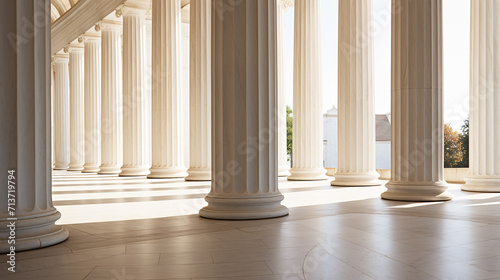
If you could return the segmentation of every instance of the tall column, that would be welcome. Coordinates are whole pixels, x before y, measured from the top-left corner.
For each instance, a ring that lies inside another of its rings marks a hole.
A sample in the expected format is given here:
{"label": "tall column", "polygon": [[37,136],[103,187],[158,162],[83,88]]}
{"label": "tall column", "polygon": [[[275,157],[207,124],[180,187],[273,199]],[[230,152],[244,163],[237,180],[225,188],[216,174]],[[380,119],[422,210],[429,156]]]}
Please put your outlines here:
{"label": "tall column", "polygon": [[284,47],[284,30],[285,32],[284,11],[293,5],[293,1],[287,0],[278,0],[277,3],[277,74],[277,88],[278,96],[277,100],[278,126],[277,124],[278,132],[278,176],[285,177],[290,175],[288,164],[287,149],[287,133],[286,110],[286,89],[285,70]]}
{"label": "tall column", "polygon": [[293,163],[288,180],[326,180],[326,170],[323,166],[323,126],[322,103],[321,74],[320,6],[320,0],[295,0],[294,17],[294,74],[293,81],[294,85],[293,100]]}
{"label": "tall column", "polygon": [[101,44],[99,36],[86,36],[84,44],[84,63],[85,67],[84,80],[85,98],[84,96],[85,120],[85,162],[83,172],[88,173],[94,173],[99,171],[100,161],[100,157],[101,139],[100,135],[101,101]]}
{"label": "tall column", "polygon": [[278,217],[288,214],[288,209],[281,204],[283,196],[278,189],[277,177],[276,84],[276,0],[230,0],[228,1],[212,1],[212,118],[213,122],[212,133],[212,154],[217,156],[212,157],[212,184],[211,191],[206,198],[208,206],[200,210],[201,217],[220,219],[254,219]]}
{"label": "tall column", "polygon": [[210,69],[211,65],[211,0],[191,1],[190,10],[190,97],[190,166],[188,171],[189,175],[185,180],[211,180],[211,73]]}
{"label": "tall column", "polygon": [[[50,0],[20,0],[18,1],[5,1],[0,12],[2,23],[0,48],[2,52],[2,61],[0,69],[0,90],[1,94],[0,111],[0,153],[0,180],[4,184],[0,189],[0,253],[10,252],[12,245],[16,252],[50,246],[66,240],[68,236],[68,230],[54,223],[62,216],[52,204],[51,177],[51,125],[50,38]],[[15,244],[11,244],[13,239],[9,239],[12,230],[8,227],[15,223]],[[7,200],[15,198],[15,203]],[[6,38],[18,38],[10,41]]]}
{"label": "tall column", "polygon": [[147,107],[145,88],[145,24],[145,10],[125,7],[123,11],[123,167],[122,165],[120,176],[144,176],[150,173],[147,153],[150,143],[147,126],[151,124],[147,122],[147,114],[151,114],[151,108]]}
{"label": "tall column", "polygon": [[470,69],[470,116],[469,124],[470,146],[470,175],[466,177],[466,184],[462,186],[462,190],[486,192],[500,192],[500,86],[500,28],[500,3],[496,0],[472,0],[471,4]]}
{"label": "tall column", "polygon": [[102,76],[101,89],[101,157],[100,174],[117,174],[121,172],[123,147],[122,141],[122,112],[121,108],[122,100],[122,78],[120,25],[104,22],[97,26],[101,30],[102,50],[101,63]]}
{"label": "tall column", "polygon": [[181,0],[153,0],[152,5],[152,39],[152,114],[152,166],[148,178],[183,178],[187,176],[187,169],[184,165],[183,150],[183,139],[181,131],[182,120],[181,115],[181,64],[180,45],[181,35],[180,31],[181,17]]}
{"label": "tall column", "polygon": [[69,125],[70,121],[69,108],[69,78],[68,67],[69,59],[67,54],[58,54],[54,56],[55,71],[54,102],[54,158],[55,160],[54,169],[59,170],[67,170],[70,160],[70,129]]}
{"label": "tall column", "polygon": [[337,186],[357,186],[380,185],[378,179],[379,175],[375,169],[375,120],[373,90],[374,86],[373,73],[373,37],[371,28],[372,24],[372,0],[339,0],[339,44],[338,56],[339,60],[338,73],[338,121],[339,125],[338,134],[338,168],[335,174],[335,180],[330,183]]}
{"label": "tall column", "polygon": [[146,13],[145,22],[145,31],[146,29],[145,38],[146,36],[145,45],[145,70],[144,74],[145,80],[145,93],[146,107],[149,108],[149,112],[146,114],[147,118],[146,117],[147,140],[146,144],[147,149],[145,150],[146,156],[146,161],[148,166],[152,166],[152,100],[152,36],[152,10],[148,9]]}
{"label": "tall column", "polygon": [[442,41],[442,0],[422,0],[418,1],[400,0],[393,0],[392,5],[399,8],[401,12],[392,14],[392,88],[391,100],[392,104],[391,169],[391,179],[386,186],[388,190],[382,194],[382,198],[394,200],[413,201],[436,201],[449,200],[453,197],[447,190],[447,184],[444,180],[443,125]]}
{"label": "tall column", "polygon": [[[54,110],[51,110],[51,167],[54,168],[55,161],[54,150]],[[50,71],[51,75],[51,108],[54,108],[54,75],[55,77],[54,68],[54,63],[51,63],[51,67]]]}
{"label": "tall column", "polygon": [[84,116],[84,51],[83,46],[70,46],[69,50],[70,98],[70,161],[68,170],[73,171],[81,171],[85,162],[85,155]]}

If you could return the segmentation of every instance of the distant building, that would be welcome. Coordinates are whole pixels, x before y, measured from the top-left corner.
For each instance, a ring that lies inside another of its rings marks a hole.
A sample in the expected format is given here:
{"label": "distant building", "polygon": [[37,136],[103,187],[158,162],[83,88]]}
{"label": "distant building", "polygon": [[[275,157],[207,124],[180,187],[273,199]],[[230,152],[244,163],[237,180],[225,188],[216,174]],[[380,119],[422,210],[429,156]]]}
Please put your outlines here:
{"label": "distant building", "polygon": [[[323,119],[324,133],[324,147],[323,151],[324,167],[338,167],[338,111],[335,106],[325,113]],[[391,131],[390,114],[375,114],[376,124],[376,169],[390,169],[391,164]]]}

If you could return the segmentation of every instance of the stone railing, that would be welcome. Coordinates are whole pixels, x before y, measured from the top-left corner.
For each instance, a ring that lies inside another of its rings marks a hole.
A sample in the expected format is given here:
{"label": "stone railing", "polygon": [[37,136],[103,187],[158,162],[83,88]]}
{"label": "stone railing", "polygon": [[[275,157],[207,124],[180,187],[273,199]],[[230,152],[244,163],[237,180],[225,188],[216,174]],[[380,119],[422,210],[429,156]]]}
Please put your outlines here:
{"label": "stone railing", "polygon": [[[461,184],[465,183],[465,176],[467,176],[469,172],[469,168],[445,168],[444,171],[444,175],[445,179],[448,183],[452,183]],[[390,180],[391,173],[391,169],[377,169],[377,171],[380,175],[380,180]],[[337,168],[326,168],[327,170],[327,175],[330,176],[334,176],[336,169]]]}

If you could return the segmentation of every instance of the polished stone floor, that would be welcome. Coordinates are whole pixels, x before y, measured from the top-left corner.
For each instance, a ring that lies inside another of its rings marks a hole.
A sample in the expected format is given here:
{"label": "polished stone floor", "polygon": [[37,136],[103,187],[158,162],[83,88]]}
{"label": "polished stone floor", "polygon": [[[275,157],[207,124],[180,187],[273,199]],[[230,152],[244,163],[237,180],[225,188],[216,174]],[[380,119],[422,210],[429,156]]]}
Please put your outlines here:
{"label": "polished stone floor", "polygon": [[209,189],[209,182],[186,182],[178,180],[133,178],[55,171],[53,193],[54,203],[62,214],[59,224],[65,224],[70,232],[70,238],[64,243],[43,249],[17,253],[17,273],[7,272],[5,263],[6,255],[1,256],[0,279],[66,280],[81,279],[205,279],[265,280],[273,279],[500,279],[500,194],[460,192],[459,185],[450,185],[455,199],[449,202],[417,203],[386,201],[379,198],[385,187],[363,187],[359,188],[331,187],[328,182],[288,182],[280,178],[280,188],[285,197],[284,204],[290,208],[290,215],[282,218],[252,221],[225,221],[202,219],[195,213],[206,204],[203,199]]}

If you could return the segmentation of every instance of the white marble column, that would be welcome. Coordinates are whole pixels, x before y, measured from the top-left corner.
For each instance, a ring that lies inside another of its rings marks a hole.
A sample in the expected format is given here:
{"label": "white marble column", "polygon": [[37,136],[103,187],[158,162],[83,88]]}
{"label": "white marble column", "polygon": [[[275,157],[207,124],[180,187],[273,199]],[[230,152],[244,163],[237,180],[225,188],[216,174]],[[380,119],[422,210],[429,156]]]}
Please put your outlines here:
{"label": "white marble column", "polygon": [[149,112],[145,115],[147,116],[146,121],[147,137],[148,141],[146,143],[147,149],[145,150],[146,156],[146,161],[148,166],[152,166],[152,100],[152,36],[152,10],[150,9],[146,12],[145,23],[145,31],[146,29],[145,38],[146,36],[145,45],[145,70],[144,74],[145,80],[145,93],[146,107],[149,108]]}
{"label": "white marble column", "polygon": [[81,171],[85,162],[85,146],[84,125],[85,121],[84,114],[84,51],[83,46],[69,46],[69,72],[70,76],[69,80],[70,86],[70,161],[68,170],[73,171]]}
{"label": "white marble column", "polygon": [[188,171],[189,175],[185,180],[211,180],[211,77],[211,0],[191,1],[190,10],[190,97],[190,167]]}
{"label": "white marble column", "polygon": [[392,104],[391,169],[391,179],[386,186],[388,190],[382,194],[382,198],[394,200],[413,201],[436,201],[449,200],[453,197],[447,190],[447,184],[444,180],[443,125],[442,32],[442,0],[422,0],[418,1],[400,0],[393,0],[392,5],[399,8],[400,12],[392,14],[392,89],[391,100]]}
{"label": "white marble column", "polygon": [[182,120],[181,115],[181,51],[180,46],[181,34],[180,30],[181,18],[181,0],[152,0],[152,7],[152,84],[152,166],[148,178],[183,178],[187,176],[187,169],[184,165],[183,150],[183,139],[181,131]]}
{"label": "white marble column", "polygon": [[[55,77],[54,68],[54,63],[51,63],[51,67],[50,71],[51,75],[51,109],[51,158],[51,168],[54,169],[55,160],[54,151],[54,109],[53,111],[54,105],[54,75]],[[53,62],[53,58],[52,56],[52,60]]]}
{"label": "white marble column", "polygon": [[99,174],[117,174],[121,172],[123,147],[122,141],[122,130],[123,126],[122,121],[122,75],[120,25],[104,22],[97,26],[101,29],[102,51],[101,58],[102,65],[101,69],[102,73],[101,90],[101,162]]}
{"label": "white marble column", "polygon": [[471,0],[470,67],[470,98],[469,143],[470,151],[469,155],[470,173],[465,179],[466,183],[461,190],[485,192],[500,192],[500,62],[500,17],[500,2],[496,0]]}
{"label": "white marble column", "polygon": [[294,68],[293,81],[294,85],[293,100],[293,133],[292,166],[288,180],[326,180],[326,170],[323,166],[323,126],[321,76],[321,61],[320,16],[320,0],[295,0],[294,7]]}
{"label": "white marble column", "polygon": [[[28,1],[4,1],[0,10],[0,17],[3,23],[0,35],[3,39],[0,43],[2,52],[2,67],[0,67],[0,90],[2,97],[0,104],[0,171],[0,179],[3,185],[0,189],[0,253],[10,252],[13,245],[16,252],[50,246],[66,240],[69,232],[63,227],[54,223],[62,216],[53,205],[51,186],[51,117],[50,30],[50,0]],[[15,222],[15,245],[8,242],[11,231],[8,226]],[[15,205],[10,205],[15,209],[8,209],[8,199],[13,197],[8,195],[15,194]],[[9,36],[24,39],[13,45],[8,41]],[[26,36],[26,30],[32,30],[31,36]],[[17,271],[21,270],[18,263]],[[2,279],[10,278],[3,275]]]}
{"label": "white marble column", "polygon": [[84,42],[84,64],[85,68],[84,77],[84,85],[85,131],[85,163],[82,172],[87,173],[95,173],[99,171],[100,161],[101,138],[100,136],[101,100],[101,45],[100,38],[96,35],[94,36],[86,36]]}
{"label": "white marble column", "polygon": [[290,175],[288,164],[287,149],[287,133],[286,110],[286,89],[285,70],[284,47],[284,35],[285,29],[284,14],[285,10],[293,5],[293,1],[289,0],[278,0],[277,3],[277,74],[277,89],[278,95],[277,102],[278,126],[277,124],[278,132],[278,176],[285,177]]}
{"label": "white marble column", "polygon": [[70,160],[70,120],[69,107],[70,103],[69,88],[69,77],[68,68],[69,58],[67,54],[56,54],[54,57],[55,70],[54,101],[54,157],[55,161],[54,165],[54,169],[59,170],[67,170]]}
{"label": "white marble column", "polygon": [[375,129],[373,59],[372,8],[373,0],[339,0],[339,7],[338,90],[338,166],[335,176],[335,180],[330,183],[335,186],[359,186],[380,185],[375,167]]}
{"label": "white marble column", "polygon": [[148,162],[148,157],[147,153],[150,143],[147,126],[150,125],[147,114],[151,114],[151,108],[147,107],[145,84],[145,16],[146,10],[130,8],[125,7],[123,11],[123,167],[122,165],[120,176],[141,176],[148,175],[150,166]]}
{"label": "white marble column", "polygon": [[201,217],[219,219],[254,219],[278,217],[288,214],[288,209],[280,203],[284,196],[278,191],[277,172],[276,87],[276,0],[263,1],[247,0],[230,0],[224,2],[212,1],[212,118],[213,122],[212,133],[212,150],[213,158],[211,191],[206,198],[208,206],[200,210]]}

